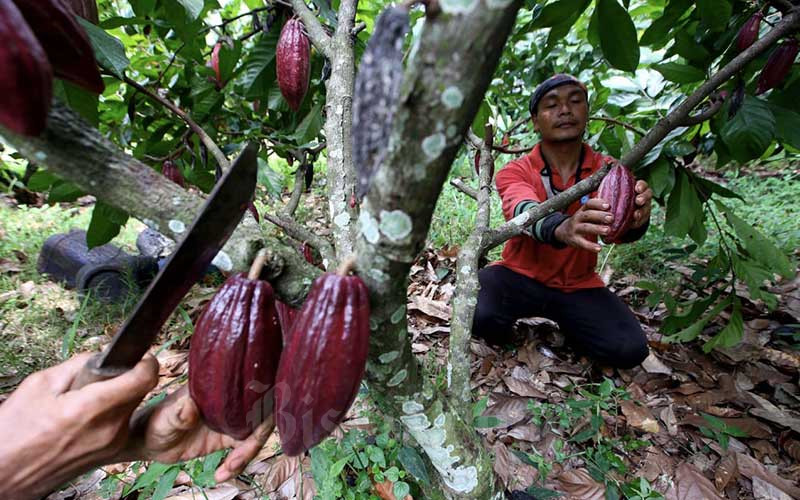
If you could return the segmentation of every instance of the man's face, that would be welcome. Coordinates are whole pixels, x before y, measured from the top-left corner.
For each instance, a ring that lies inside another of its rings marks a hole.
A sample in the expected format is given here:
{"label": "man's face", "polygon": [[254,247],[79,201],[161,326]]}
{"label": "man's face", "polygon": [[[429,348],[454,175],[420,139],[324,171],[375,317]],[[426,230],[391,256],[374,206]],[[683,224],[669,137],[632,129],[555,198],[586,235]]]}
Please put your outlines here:
{"label": "man's face", "polygon": [[584,91],[576,85],[566,84],[555,88],[546,93],[543,98],[539,101],[537,114],[533,115],[534,130],[540,133],[544,141],[563,142],[581,140],[588,120],[588,105]]}

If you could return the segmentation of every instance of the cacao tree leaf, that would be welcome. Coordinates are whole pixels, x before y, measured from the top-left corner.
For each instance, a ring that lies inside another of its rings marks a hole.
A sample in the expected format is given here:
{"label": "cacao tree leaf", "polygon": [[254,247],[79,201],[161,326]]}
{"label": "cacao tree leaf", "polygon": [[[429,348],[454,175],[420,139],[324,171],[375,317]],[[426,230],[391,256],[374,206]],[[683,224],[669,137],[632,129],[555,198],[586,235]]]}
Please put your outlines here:
{"label": "cacao tree leaf", "polygon": [[697,0],[696,5],[702,21],[709,26],[712,31],[717,32],[726,29],[728,19],[731,17],[733,6],[728,0]]}
{"label": "cacao tree leaf", "polygon": [[726,219],[741,240],[745,248],[752,258],[759,262],[767,268],[776,272],[785,278],[789,279],[794,276],[794,265],[789,259],[771,240],[767,238],[749,224],[740,218],[721,202],[716,205],[721,208],[724,212]]}
{"label": "cacao tree leaf", "polygon": [[63,202],[70,202],[75,200],[84,195],[84,192],[73,183],[59,180],[52,185],[48,194],[48,203]]}
{"label": "cacao tree leaf", "polygon": [[662,200],[666,194],[672,191],[675,184],[675,171],[669,162],[661,156],[647,168],[647,181],[653,192],[655,197]]}
{"label": "cacao tree leaf", "polygon": [[197,19],[203,11],[204,5],[204,0],[177,0],[177,2],[183,6],[186,11],[187,15],[193,20]]}
{"label": "cacao tree leaf", "polygon": [[769,146],[775,135],[775,118],[765,102],[757,98],[747,95],[739,111],[721,130],[721,137],[733,156],[738,162],[743,163],[761,156]]}
{"label": "cacao tree leaf", "polygon": [[39,169],[30,177],[26,186],[30,191],[44,192],[60,179],[53,174],[43,169]]}
{"label": "cacao tree leaf", "polygon": [[[720,348],[733,347],[741,341],[744,331],[743,318],[741,308],[741,302],[736,296],[733,301],[733,310],[729,322],[722,330],[703,345],[703,351],[707,353],[716,348]],[[729,435],[737,435],[727,430]],[[747,433],[743,433],[743,437],[747,437]]]}
{"label": "cacao tree leaf", "polygon": [[666,41],[668,41],[670,31],[678,25],[677,21],[688,11],[692,4],[691,0],[670,0],[663,12],[662,16],[655,21],[646,29],[641,38],[640,43],[643,46],[663,46]]}
{"label": "cacao tree leaf", "polygon": [[788,109],[770,102],[770,108],[775,118],[775,128],[776,136],[778,140],[795,148],[800,150],[800,113]]}
{"label": "cacao tree leaf", "polygon": [[142,17],[128,17],[115,16],[108,18],[99,23],[99,26],[105,30],[109,30],[123,26],[132,26],[148,24],[150,21]]}
{"label": "cacao tree leaf", "polygon": [[282,174],[269,166],[268,162],[259,157],[258,160],[258,183],[266,187],[269,195],[272,197],[278,197],[281,193],[284,187],[284,179]]}
{"label": "cacao tree leaf", "polygon": [[226,43],[222,43],[219,53],[219,63],[220,75],[222,82],[227,82],[232,78],[235,69],[240,59],[241,53],[241,42],[237,40],[233,43],[233,47],[229,47]]}
{"label": "cacao tree leaf", "polygon": [[687,60],[698,63],[702,66],[706,66],[712,57],[708,50],[697,42],[692,35],[683,30],[676,33],[674,43],[667,52],[667,56],[676,53],[683,57]]}
{"label": "cacao tree leaf", "polygon": [[[600,28],[599,13],[597,8],[595,8],[592,13],[587,31],[587,39],[591,45],[597,49],[600,49]],[[595,86],[596,89],[600,87]]]}
{"label": "cacao tree leaf", "polygon": [[575,17],[576,12],[581,13],[589,3],[584,0],[558,0],[555,2],[549,3],[540,10],[531,25],[531,29],[537,29],[554,26],[563,23],[565,19]]}
{"label": "cacao tree leaf", "polygon": [[600,32],[600,38],[601,46],[604,56],[613,67],[625,71],[634,71],[638,66],[640,54],[636,29],[627,10],[620,5],[616,0],[598,0],[599,19],[603,28]]}
{"label": "cacao tree leaf", "polygon": [[693,66],[671,62],[658,64],[651,66],[664,76],[667,80],[682,84],[691,83],[703,80],[706,78],[705,72]]}
{"label": "cacao tree leaf", "polygon": [[321,111],[322,103],[318,102],[303,119],[296,129],[293,139],[300,145],[308,143],[314,140],[321,130],[323,124]]}
{"label": "cacao tree leaf", "polygon": [[664,229],[666,234],[681,238],[686,236],[696,221],[702,217],[702,204],[695,189],[690,183],[687,174],[681,170],[675,173],[677,175],[675,187],[671,193],[668,200],[666,218]]}
{"label": "cacao tree leaf", "polygon": [[694,175],[692,179],[693,182],[700,192],[702,197],[705,198],[710,197],[712,193],[727,198],[736,198],[745,201],[741,195],[713,181]]}
{"label": "cacao tree leaf", "polygon": [[95,205],[86,235],[87,246],[91,249],[109,242],[118,235],[122,226],[127,222],[128,214],[99,200]]}
{"label": "cacao tree leaf", "polygon": [[156,0],[128,0],[132,8],[134,13],[138,16],[143,16],[152,14],[156,7]]}
{"label": "cacao tree leaf", "polygon": [[775,308],[777,304],[777,299],[774,294],[767,292],[764,288],[764,283],[773,280],[773,275],[758,262],[732,252],[731,257],[731,261],[736,277],[747,285],[749,293],[752,299],[757,300],[762,299],[770,310]]}
{"label": "cacao tree leaf", "polygon": [[87,33],[95,53],[96,60],[100,66],[106,69],[122,80],[124,77],[124,72],[130,63],[125,53],[125,49],[121,41],[115,37],[109,34],[103,29],[82,18],[78,17],[78,20]]}
{"label": "cacao tree leaf", "polygon": [[479,137],[483,140],[485,133],[485,125],[488,121],[491,116],[491,110],[487,102],[483,100],[476,114],[471,127],[473,132]]}
{"label": "cacao tree leaf", "polygon": [[430,481],[423,459],[415,449],[405,445],[399,452],[397,457],[404,469],[418,481],[423,484],[428,484]]}
{"label": "cacao tree leaf", "polygon": [[174,465],[161,475],[154,491],[151,497],[152,500],[164,500],[172,488],[176,478],[181,469],[178,465]]}
{"label": "cacao tree leaf", "polygon": [[678,342],[688,342],[693,340],[698,337],[703,330],[706,324],[711,320],[715,318],[725,309],[731,304],[733,299],[730,295],[721,301],[712,309],[700,319],[690,326],[674,334],[663,337],[663,341],[667,343]]}
{"label": "cacao tree leaf", "polygon": [[93,93],[87,91],[69,82],[61,80],[55,80],[53,87],[54,95],[80,114],[83,118],[93,126],[98,128],[99,122],[99,115],[98,110],[99,96]]}

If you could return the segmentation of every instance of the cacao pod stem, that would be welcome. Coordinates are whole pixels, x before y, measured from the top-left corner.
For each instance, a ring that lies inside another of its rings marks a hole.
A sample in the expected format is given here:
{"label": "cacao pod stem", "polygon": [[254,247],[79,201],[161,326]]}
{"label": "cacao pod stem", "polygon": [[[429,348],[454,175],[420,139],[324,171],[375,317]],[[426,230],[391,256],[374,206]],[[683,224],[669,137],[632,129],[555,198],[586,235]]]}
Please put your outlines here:
{"label": "cacao pod stem", "polygon": [[257,280],[260,275],[264,265],[267,259],[267,254],[266,249],[261,248],[263,249],[259,250],[253,262],[252,263],[248,273],[248,279],[253,280]]}

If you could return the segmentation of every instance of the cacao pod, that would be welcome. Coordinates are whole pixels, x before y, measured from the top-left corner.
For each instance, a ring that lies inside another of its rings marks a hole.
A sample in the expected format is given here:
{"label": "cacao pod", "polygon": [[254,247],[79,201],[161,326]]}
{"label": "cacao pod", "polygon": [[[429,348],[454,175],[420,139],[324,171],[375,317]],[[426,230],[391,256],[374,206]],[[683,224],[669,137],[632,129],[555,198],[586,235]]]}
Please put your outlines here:
{"label": "cacao pod", "polygon": [[211,67],[215,74],[215,78],[209,77],[208,80],[213,83],[214,83],[217,90],[220,90],[224,87],[221,76],[219,62],[219,54],[221,49],[222,43],[218,41],[213,47],[210,60],[207,62],[206,66]]}
{"label": "cacao pod", "polygon": [[313,447],[332,432],[345,415],[356,396],[365,370],[369,341],[369,306],[367,289],[360,277],[326,273],[316,279],[290,331],[278,369],[275,394],[276,419],[284,454],[296,456]]}
{"label": "cacao pod", "polygon": [[288,344],[288,334],[290,331],[299,310],[294,308],[279,300],[275,300],[275,305],[279,321],[283,335],[283,340],[284,344]]}
{"label": "cacao pod", "polygon": [[313,252],[310,246],[303,242],[298,248],[300,252],[308,263],[314,264]]}
{"label": "cacao pod", "polygon": [[0,123],[15,133],[32,136],[39,135],[44,130],[52,96],[52,68],[43,48],[12,0],[0,0],[0,69]]}
{"label": "cacao pod", "polygon": [[409,26],[409,16],[406,8],[389,6],[380,15],[360,61],[354,85],[352,131],[353,157],[358,177],[356,195],[360,200],[366,195],[373,178],[387,151],[390,132],[399,97],[403,74],[403,41]]}
{"label": "cacao pod", "polygon": [[95,0],[66,0],[69,6],[75,14],[89,21],[94,24],[98,24],[99,21],[97,5]]}
{"label": "cacao pod", "polygon": [[60,0],[14,0],[21,13],[44,49],[53,70],[54,75],[77,85],[93,93],[103,93],[104,85],[94,56],[94,52],[86,32],[76,19],[74,13]]}
{"label": "cacao pod", "polygon": [[598,190],[598,197],[606,201],[610,206],[609,211],[614,216],[608,233],[602,237],[606,243],[618,243],[620,237],[626,233],[632,223],[635,209],[635,178],[628,168],[617,162],[602,180]]}
{"label": "cacao pod", "polygon": [[738,32],[736,41],[739,52],[743,51],[752,45],[758,38],[761,21],[763,17],[761,13],[757,12],[744,23]]}
{"label": "cacao pod", "polygon": [[309,86],[310,70],[310,43],[304,32],[303,24],[299,19],[293,18],[286,23],[281,31],[276,49],[276,68],[278,83],[282,94],[293,111],[298,111]]}
{"label": "cacao pod", "polygon": [[249,278],[242,272],[229,278],[208,304],[199,318],[192,337],[189,355],[189,387],[191,396],[197,405],[205,422],[211,429],[239,439],[247,438],[258,425],[272,414],[272,392],[281,353],[282,341],[272,288],[267,282]]}
{"label": "cacao pod", "polygon": [[502,138],[501,146],[502,145],[504,147],[508,146],[510,143],[510,139],[508,134],[504,134]]}
{"label": "cacao pod", "polygon": [[182,187],[185,187],[185,180],[183,175],[180,170],[175,163],[169,160],[165,160],[162,165],[162,173],[166,178]]}
{"label": "cacao pod", "polygon": [[797,40],[793,38],[784,42],[775,49],[770,56],[761,72],[758,83],[756,96],[781,85],[790,72],[799,48]]}
{"label": "cacao pod", "polygon": [[[474,164],[475,172],[478,177],[480,176],[481,150],[477,150],[474,159]],[[490,181],[493,177],[494,173],[494,163],[493,158],[490,164]]]}

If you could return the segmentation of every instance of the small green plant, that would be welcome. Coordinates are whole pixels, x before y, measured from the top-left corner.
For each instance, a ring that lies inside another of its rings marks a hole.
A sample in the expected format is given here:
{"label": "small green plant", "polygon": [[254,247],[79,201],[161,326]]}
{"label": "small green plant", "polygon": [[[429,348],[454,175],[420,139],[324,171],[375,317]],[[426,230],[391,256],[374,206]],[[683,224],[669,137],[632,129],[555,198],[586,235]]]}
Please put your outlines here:
{"label": "small green plant", "polygon": [[422,459],[415,449],[403,445],[393,437],[391,426],[378,420],[378,433],[370,436],[364,431],[355,429],[349,430],[340,442],[332,438],[326,440],[311,450],[312,472],[317,489],[317,498],[324,500],[344,499],[349,500],[370,500],[376,498],[373,493],[373,485],[387,481],[393,482],[393,495],[400,500],[410,493],[416,498],[419,488],[416,482],[427,483],[429,478]]}
{"label": "small green plant", "polygon": [[727,451],[730,437],[748,437],[749,434],[735,426],[729,425],[722,420],[711,415],[703,413],[702,417],[710,425],[706,426],[700,426],[699,429],[703,435],[715,440],[721,446],[723,450]]}

